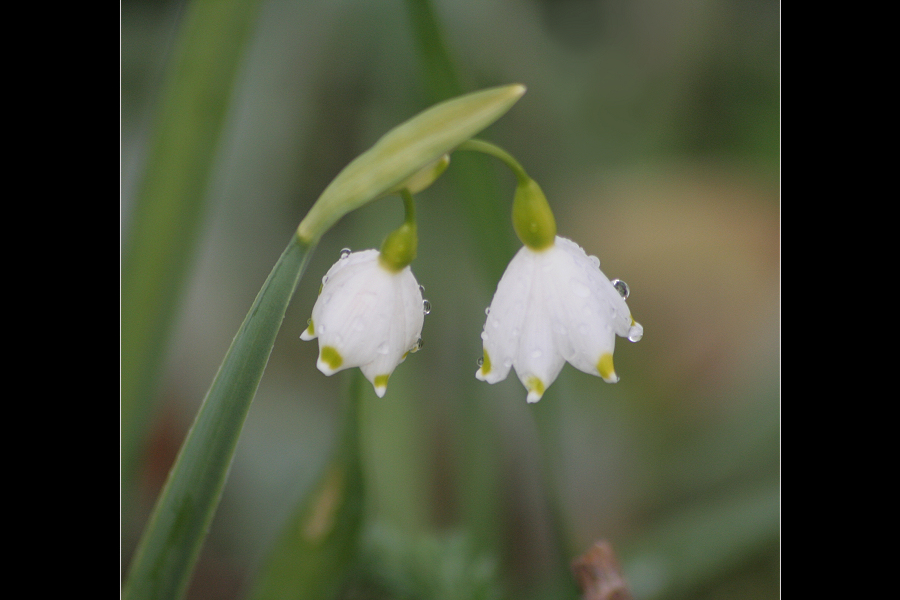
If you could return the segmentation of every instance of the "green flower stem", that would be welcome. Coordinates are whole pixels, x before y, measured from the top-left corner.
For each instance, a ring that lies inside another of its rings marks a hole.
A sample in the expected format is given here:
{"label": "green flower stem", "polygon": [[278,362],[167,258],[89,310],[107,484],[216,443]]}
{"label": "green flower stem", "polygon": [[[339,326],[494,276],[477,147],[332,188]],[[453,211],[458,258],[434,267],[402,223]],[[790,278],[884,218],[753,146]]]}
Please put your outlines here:
{"label": "green flower stem", "polygon": [[474,151],[483,153],[499,159],[507,165],[512,170],[520,184],[530,180],[530,178],[521,165],[512,155],[498,146],[487,141],[476,139],[470,139],[459,145],[456,149],[464,151]]}
{"label": "green flower stem", "polygon": [[207,530],[217,507],[243,424],[268,360],[287,307],[315,246],[303,243],[295,234],[277,262],[254,302],[232,343],[215,378],[166,482],[133,560],[123,594],[124,600],[175,600],[183,596]]}
{"label": "green flower stem", "polygon": [[514,228],[518,237],[523,244],[536,251],[548,248],[554,244],[557,229],[554,216],[543,192],[537,183],[527,175],[523,168],[509,153],[495,145],[481,140],[469,140],[459,146],[458,150],[470,150],[484,153],[500,159],[515,173],[518,182],[514,198],[512,216]]}
{"label": "green flower stem", "polygon": [[405,218],[404,220],[406,224],[415,225],[415,203],[413,197],[408,188],[400,191],[401,199],[403,199],[404,205]]}

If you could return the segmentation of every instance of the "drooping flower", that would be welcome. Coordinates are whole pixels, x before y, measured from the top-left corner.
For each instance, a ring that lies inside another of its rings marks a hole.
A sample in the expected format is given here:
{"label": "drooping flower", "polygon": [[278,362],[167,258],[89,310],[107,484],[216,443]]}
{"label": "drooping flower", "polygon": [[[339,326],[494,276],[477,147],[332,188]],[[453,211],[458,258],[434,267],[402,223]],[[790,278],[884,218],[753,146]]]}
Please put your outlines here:
{"label": "drooping flower", "polygon": [[408,265],[397,271],[384,262],[379,251],[374,249],[350,253],[344,250],[340,260],[332,266],[326,274],[308,326],[301,336],[303,340],[319,339],[319,354],[317,366],[326,376],[341,370],[358,366],[373,385],[378,396],[384,397],[389,376],[408,353],[419,349],[425,313],[422,291]]}
{"label": "drooping flower", "polygon": [[599,258],[588,256],[580,246],[568,239],[556,236],[550,244],[540,250],[525,245],[511,261],[499,283],[490,307],[482,335],[484,355],[476,376],[480,380],[495,383],[505,379],[512,366],[528,391],[527,402],[537,402],[558,375],[566,361],[583,372],[599,376],[611,384],[619,380],[612,365],[616,335],[635,341],[642,339],[643,327],[635,322],[625,301],[628,289],[620,282],[613,283],[599,270]]}

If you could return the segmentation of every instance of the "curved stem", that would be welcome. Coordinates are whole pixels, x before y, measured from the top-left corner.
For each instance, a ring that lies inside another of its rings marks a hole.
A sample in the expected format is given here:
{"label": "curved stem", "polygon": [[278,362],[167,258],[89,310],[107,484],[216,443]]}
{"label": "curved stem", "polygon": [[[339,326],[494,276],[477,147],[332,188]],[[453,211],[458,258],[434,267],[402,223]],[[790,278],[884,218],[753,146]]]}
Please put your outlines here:
{"label": "curved stem", "polygon": [[530,178],[521,165],[512,155],[498,146],[489,142],[477,139],[470,139],[459,145],[455,150],[476,151],[489,155],[499,159],[507,165],[515,174],[520,184],[530,180]]}
{"label": "curved stem", "polygon": [[400,193],[404,203],[405,216],[404,223],[415,226],[415,204],[414,199],[408,188],[403,188]]}

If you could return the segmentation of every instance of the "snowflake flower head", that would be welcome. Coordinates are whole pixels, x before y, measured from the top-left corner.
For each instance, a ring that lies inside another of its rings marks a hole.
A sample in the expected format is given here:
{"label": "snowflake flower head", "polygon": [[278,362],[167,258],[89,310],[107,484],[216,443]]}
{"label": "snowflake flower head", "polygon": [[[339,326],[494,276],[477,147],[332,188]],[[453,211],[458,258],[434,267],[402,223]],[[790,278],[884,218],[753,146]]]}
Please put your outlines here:
{"label": "snowflake flower head", "polygon": [[493,384],[505,379],[512,366],[528,391],[527,402],[537,402],[558,375],[566,361],[583,372],[599,376],[611,384],[619,380],[613,368],[613,351],[617,335],[635,342],[641,339],[644,330],[632,317],[623,292],[599,270],[599,259],[587,255],[582,248],[570,240],[555,235],[551,244],[541,249],[524,246],[511,261],[499,283],[490,307],[482,335],[484,356],[475,377]]}
{"label": "snowflake flower head", "polygon": [[390,268],[381,258],[381,252],[375,249],[351,253],[345,250],[340,258],[326,274],[308,326],[301,336],[303,340],[319,339],[319,354],[317,366],[326,376],[348,368],[359,367],[374,387],[379,398],[384,396],[388,380],[396,366],[404,360],[409,352],[418,350],[421,346],[421,336],[427,304],[422,295],[422,290],[408,266],[398,270]]}

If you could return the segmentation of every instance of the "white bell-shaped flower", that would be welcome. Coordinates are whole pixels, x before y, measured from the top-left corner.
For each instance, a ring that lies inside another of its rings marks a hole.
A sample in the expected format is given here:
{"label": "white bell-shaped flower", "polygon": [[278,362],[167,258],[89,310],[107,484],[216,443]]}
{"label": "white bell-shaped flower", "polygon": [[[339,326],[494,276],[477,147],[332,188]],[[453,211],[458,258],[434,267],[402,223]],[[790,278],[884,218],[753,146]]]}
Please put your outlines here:
{"label": "white bell-shaped flower", "polygon": [[493,384],[505,379],[512,366],[528,391],[527,402],[537,402],[558,375],[566,361],[583,372],[598,375],[611,384],[618,380],[613,367],[613,354],[616,334],[635,342],[642,338],[643,327],[635,322],[625,301],[628,289],[620,282],[613,283],[599,270],[599,260],[568,239],[556,236],[548,247],[538,250],[524,246],[511,261],[499,283],[490,307],[482,335],[484,356],[475,377]]}
{"label": "white bell-shaped flower", "polygon": [[303,340],[319,339],[318,368],[326,375],[358,366],[373,385],[378,396],[384,397],[389,376],[409,352],[420,349],[425,310],[422,291],[408,265],[400,270],[392,270],[381,260],[379,251],[373,249],[357,252],[344,251],[340,260],[331,267],[325,277],[308,326],[301,336]]}

